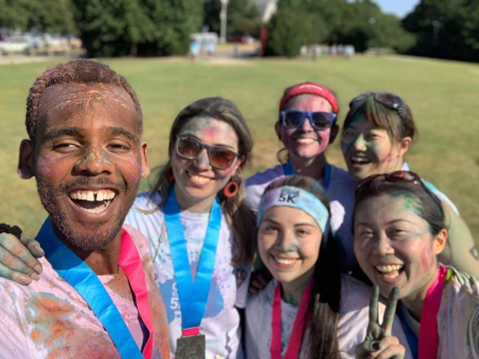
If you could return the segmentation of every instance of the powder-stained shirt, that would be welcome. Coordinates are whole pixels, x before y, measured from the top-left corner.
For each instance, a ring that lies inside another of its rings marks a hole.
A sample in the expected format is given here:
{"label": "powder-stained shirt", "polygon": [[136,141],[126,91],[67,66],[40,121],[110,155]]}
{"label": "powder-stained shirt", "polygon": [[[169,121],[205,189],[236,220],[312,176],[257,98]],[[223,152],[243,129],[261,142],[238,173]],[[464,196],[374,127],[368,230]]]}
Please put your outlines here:
{"label": "powder-stained shirt", "polygon": [[[331,221],[331,229],[335,239],[337,240],[343,261],[342,264],[342,272],[349,273],[356,269],[357,263],[352,249],[354,237],[353,232],[354,190],[357,182],[350,177],[348,172],[330,164],[331,170],[330,180],[328,188],[326,190],[330,201]],[[246,200],[249,206],[256,212],[258,208],[260,200],[266,188],[272,181],[285,176],[283,165],[277,165],[276,167],[257,173],[246,180]],[[324,187],[324,181],[321,180],[317,182]]]}
{"label": "powder-stained shirt", "polygon": [[[438,345],[437,359],[449,359],[453,358],[458,359],[479,359],[479,285],[477,280],[471,280],[471,276],[465,273],[457,271],[453,267],[447,266],[448,270],[447,278],[443,290],[439,310],[437,315],[438,331],[439,338]],[[400,342],[408,349],[408,342]]]}
{"label": "powder-stained shirt", "polygon": [[[27,287],[0,277],[0,358],[70,358],[74,359],[91,358],[120,358],[120,354],[100,321],[77,291],[56,272],[45,258],[40,258],[43,269],[40,279]],[[123,227],[130,235],[137,247],[142,260],[147,285],[149,292],[149,300],[153,322],[154,342],[153,358],[168,358],[166,328],[165,315],[162,299],[154,281],[154,271],[148,244],[143,235],[129,226]],[[121,269],[118,274],[98,276],[121,314],[139,348],[143,347],[147,332],[141,320],[130,289],[127,277]]]}
{"label": "powder-stained shirt", "polygon": [[[240,318],[235,306],[241,308],[245,306],[250,265],[246,264],[238,266],[231,265],[235,250],[232,233],[223,214],[212,280],[205,311],[200,327],[200,332],[205,335],[206,345],[206,359],[243,358],[241,344]],[[171,358],[175,357],[177,339],[181,337],[182,330],[181,323],[181,312],[177,284],[174,271],[167,230],[163,211],[158,209],[158,204],[162,201],[159,193],[146,192],[138,195],[132,208],[128,214],[125,222],[141,231],[149,240],[153,255],[156,274],[156,281],[161,291],[165,304],[169,325]],[[194,213],[181,210],[180,215],[186,243],[191,273],[194,281],[198,266],[209,219],[209,213]]]}
{"label": "powder-stained shirt", "polygon": [[[349,359],[356,358],[355,348],[365,340],[367,328],[369,321],[369,305],[372,289],[361,282],[347,275],[341,275],[341,293],[338,328],[338,344],[341,359]],[[260,293],[249,298],[246,310],[246,359],[269,358],[272,334],[271,326],[272,312],[275,290],[278,284],[277,280],[272,280]],[[282,349],[282,356],[285,355],[298,310],[298,306],[293,306],[281,299]],[[392,332],[402,343],[406,341],[399,319],[397,317],[393,324]],[[308,358],[307,347],[303,344],[298,358],[303,359]],[[383,317],[385,309],[384,303],[380,302],[378,308],[379,318]],[[306,330],[302,343],[308,343],[309,330]],[[405,359],[412,359],[411,353],[406,351]]]}

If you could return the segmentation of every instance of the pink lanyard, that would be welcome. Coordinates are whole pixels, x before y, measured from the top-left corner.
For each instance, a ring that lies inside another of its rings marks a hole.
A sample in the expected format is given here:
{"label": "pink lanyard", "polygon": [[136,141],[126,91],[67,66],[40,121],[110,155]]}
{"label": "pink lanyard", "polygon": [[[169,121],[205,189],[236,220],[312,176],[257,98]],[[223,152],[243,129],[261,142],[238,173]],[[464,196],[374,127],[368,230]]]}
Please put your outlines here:
{"label": "pink lanyard", "polygon": [[137,305],[138,311],[145,326],[148,330],[148,339],[142,351],[144,358],[151,359],[153,352],[153,335],[152,320],[149,302],[148,291],[142,261],[135,244],[128,232],[122,229],[121,243],[119,253],[119,265],[126,275],[132,290],[134,292],[135,300]]}
{"label": "pink lanyard", "polygon": [[[313,277],[311,277],[303,294],[291,333],[289,344],[284,359],[297,359],[300,351],[303,336],[309,317],[307,319],[307,312]],[[281,312],[281,285],[278,283],[276,287],[274,298],[271,324],[272,330],[272,339],[270,349],[271,359],[281,359],[282,351],[282,335]]]}
{"label": "pink lanyard", "polygon": [[437,315],[440,307],[442,294],[443,289],[447,274],[447,270],[444,266],[440,266],[436,279],[428,289],[423,305],[421,316],[419,339],[419,344],[418,357],[421,359],[436,359],[437,355],[439,339],[438,330],[438,322]]}

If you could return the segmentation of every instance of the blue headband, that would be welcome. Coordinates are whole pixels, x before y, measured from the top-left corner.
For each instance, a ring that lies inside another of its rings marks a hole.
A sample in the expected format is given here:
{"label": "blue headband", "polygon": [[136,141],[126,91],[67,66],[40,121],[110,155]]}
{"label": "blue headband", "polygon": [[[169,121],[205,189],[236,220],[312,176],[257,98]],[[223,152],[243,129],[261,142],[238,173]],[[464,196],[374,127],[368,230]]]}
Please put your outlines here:
{"label": "blue headband", "polygon": [[260,202],[257,217],[257,226],[260,226],[264,214],[268,209],[274,206],[284,206],[296,208],[304,211],[315,220],[322,232],[324,240],[328,238],[329,232],[329,212],[326,206],[315,196],[309,192],[294,186],[284,186],[282,187],[274,188],[263,195]]}

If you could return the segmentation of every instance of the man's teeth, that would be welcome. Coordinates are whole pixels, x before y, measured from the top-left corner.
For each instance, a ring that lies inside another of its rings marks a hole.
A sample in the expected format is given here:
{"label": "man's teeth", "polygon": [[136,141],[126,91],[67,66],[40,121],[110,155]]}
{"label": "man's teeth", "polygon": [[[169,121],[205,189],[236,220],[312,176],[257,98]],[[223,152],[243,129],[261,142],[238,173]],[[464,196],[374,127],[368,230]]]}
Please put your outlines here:
{"label": "man's teeth", "polygon": [[81,200],[85,201],[92,202],[98,201],[99,202],[112,200],[116,195],[115,191],[108,190],[92,191],[82,190],[80,191],[74,191],[69,194],[70,198],[74,200]]}
{"label": "man's teeth", "polygon": [[382,276],[389,279],[393,279],[399,276],[399,271],[404,267],[401,265],[380,265],[375,268],[380,272]]}
{"label": "man's teeth", "polygon": [[281,264],[288,265],[293,263],[297,260],[295,259],[289,259],[279,258],[275,258],[276,261]]}
{"label": "man's teeth", "polygon": [[93,208],[85,208],[80,206],[81,209],[89,213],[96,214],[100,213],[107,209],[111,203],[111,201],[104,201],[100,206]]}

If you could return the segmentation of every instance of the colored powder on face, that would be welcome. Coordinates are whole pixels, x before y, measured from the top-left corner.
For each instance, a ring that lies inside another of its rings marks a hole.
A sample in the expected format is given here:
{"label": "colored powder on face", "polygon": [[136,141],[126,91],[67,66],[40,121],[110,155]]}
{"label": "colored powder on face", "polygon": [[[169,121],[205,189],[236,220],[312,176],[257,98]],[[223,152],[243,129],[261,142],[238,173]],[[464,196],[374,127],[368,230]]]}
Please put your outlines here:
{"label": "colored powder on face", "polygon": [[55,161],[53,157],[47,156],[41,156],[38,161],[36,165],[36,169],[39,175],[47,178],[55,175]]}
{"label": "colored powder on face", "polygon": [[419,207],[414,200],[409,191],[405,190],[396,190],[392,193],[392,197],[396,199],[396,198],[403,197],[404,199],[405,205],[404,203],[405,207],[406,210],[414,213],[419,216],[421,216],[421,212]]}
{"label": "colored powder on face", "polygon": [[282,246],[280,241],[278,244],[278,246],[282,251],[287,252],[293,252],[297,250],[298,246],[298,239],[295,233],[294,234],[294,229],[289,233],[285,233],[285,236],[288,237],[292,237],[293,239],[289,245],[287,246]]}
{"label": "colored powder on face", "polygon": [[424,248],[421,254],[421,260],[423,267],[423,268],[427,272],[430,267],[430,259],[429,252],[427,248]]}
{"label": "colored powder on face", "polygon": [[109,160],[109,154],[103,149],[101,149],[101,160],[105,163],[111,165],[111,162]]}

